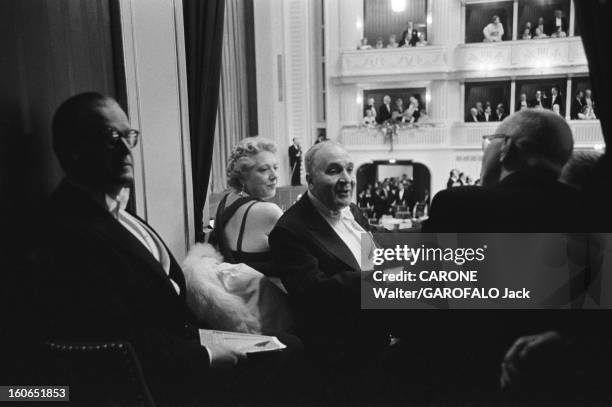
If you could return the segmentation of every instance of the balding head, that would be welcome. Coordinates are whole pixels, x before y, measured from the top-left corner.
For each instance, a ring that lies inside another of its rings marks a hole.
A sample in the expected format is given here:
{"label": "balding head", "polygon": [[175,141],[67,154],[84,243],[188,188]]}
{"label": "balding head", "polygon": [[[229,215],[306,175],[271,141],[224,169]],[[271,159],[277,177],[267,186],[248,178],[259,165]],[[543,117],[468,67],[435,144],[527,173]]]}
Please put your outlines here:
{"label": "balding head", "polygon": [[309,192],[313,195],[331,211],[337,211],[342,209],[350,204],[353,190],[355,186],[355,179],[353,171],[354,165],[347,151],[338,143],[331,141],[326,141],[316,144],[310,148],[305,156],[306,178],[308,184]]}
{"label": "balding head", "polygon": [[484,152],[481,177],[485,186],[492,186],[511,173],[529,168],[538,168],[545,172],[550,172],[559,175],[563,167],[570,157],[573,149],[573,139],[570,127],[562,117],[550,111],[529,109],[521,111],[512,115],[502,122],[497,129],[496,134],[508,137],[493,139]]}

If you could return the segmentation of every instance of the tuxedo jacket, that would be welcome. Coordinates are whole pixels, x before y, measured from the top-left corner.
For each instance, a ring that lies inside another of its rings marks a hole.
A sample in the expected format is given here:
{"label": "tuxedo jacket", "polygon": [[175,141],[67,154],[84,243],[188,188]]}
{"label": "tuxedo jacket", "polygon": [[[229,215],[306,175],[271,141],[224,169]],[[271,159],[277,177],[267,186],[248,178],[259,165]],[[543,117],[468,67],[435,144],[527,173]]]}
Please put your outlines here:
{"label": "tuxedo jacket", "polygon": [[583,108],[586,103],[585,103],[584,99],[580,98],[582,99],[573,98],[572,101],[570,115],[571,120],[578,120],[579,118],[577,114],[582,112]]}
{"label": "tuxedo jacket", "polygon": [[392,110],[393,110],[391,106],[390,105],[388,109],[385,104],[381,104],[377,112],[376,120],[378,124],[381,124],[392,117]]}
{"label": "tuxedo jacket", "polygon": [[[146,248],[106,210],[80,189],[64,181],[48,200],[43,218],[40,237],[33,254],[34,270],[39,287],[38,297],[41,320],[39,331],[42,340],[87,341],[102,341],[125,340],[132,344],[142,366],[147,383],[157,400],[190,398],[190,394],[201,390],[209,372],[209,356],[205,348],[200,345],[198,330],[194,325],[194,318],[185,303],[186,288],[183,273],[170,252],[170,277]],[[170,278],[179,286],[180,294],[175,290]],[[155,234],[154,230],[147,226],[149,233]]]}
{"label": "tuxedo jacket", "polygon": [[298,163],[298,166],[301,161],[302,157],[302,156],[297,154],[301,152],[301,149],[292,144],[288,149],[289,156],[290,160],[290,164],[291,168],[293,168],[294,164]]}
{"label": "tuxedo jacket", "polygon": [[[336,353],[347,354],[363,353],[365,346],[383,347],[387,340],[387,336],[370,318],[368,313],[360,308],[361,273],[360,266],[349,249],[313,205],[307,193],[283,214],[270,234],[269,240],[277,270],[288,293],[300,325],[298,334],[304,341],[307,351],[314,351],[320,357]],[[350,208],[356,221],[368,232],[370,227],[358,208],[352,204]]]}
{"label": "tuxedo jacket", "polygon": [[547,97],[548,102],[548,106],[551,110],[554,104],[558,104],[560,109],[560,113],[564,115],[564,97],[561,95],[557,95],[555,100],[553,103],[553,96],[551,95],[548,99]]}

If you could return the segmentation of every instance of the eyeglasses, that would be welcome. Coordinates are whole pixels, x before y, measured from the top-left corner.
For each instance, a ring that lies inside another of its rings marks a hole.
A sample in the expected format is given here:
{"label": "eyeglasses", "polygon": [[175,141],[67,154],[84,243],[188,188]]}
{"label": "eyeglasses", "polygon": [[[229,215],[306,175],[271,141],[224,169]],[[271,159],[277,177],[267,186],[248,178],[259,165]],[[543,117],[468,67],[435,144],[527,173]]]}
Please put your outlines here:
{"label": "eyeglasses", "polygon": [[120,140],[124,140],[128,148],[133,149],[137,145],[140,133],[140,132],[134,129],[129,129],[122,132],[114,128],[108,127],[110,128],[106,128],[105,139],[105,143],[107,147],[111,149],[115,148]]}
{"label": "eyeglasses", "polygon": [[492,135],[485,135],[483,136],[482,145],[482,149],[484,152],[493,139],[497,139],[509,137],[505,134],[494,134]]}

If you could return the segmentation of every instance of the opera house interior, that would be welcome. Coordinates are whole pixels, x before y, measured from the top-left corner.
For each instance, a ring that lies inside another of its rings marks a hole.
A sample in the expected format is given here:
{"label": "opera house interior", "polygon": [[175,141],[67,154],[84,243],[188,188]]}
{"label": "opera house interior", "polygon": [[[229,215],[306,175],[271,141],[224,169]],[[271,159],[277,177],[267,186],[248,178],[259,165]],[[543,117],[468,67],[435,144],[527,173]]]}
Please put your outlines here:
{"label": "opera house interior", "polygon": [[[592,406],[612,403],[609,383],[612,342],[608,326],[612,301],[605,288],[612,283],[610,248],[612,165],[606,145],[611,136],[610,44],[611,1],[561,0],[1,0],[0,5],[0,226],[7,236],[1,250],[3,314],[0,345],[0,400],[64,405],[401,406]],[[403,242],[425,233],[565,233],[577,249],[569,252],[568,309],[481,307],[378,309],[364,307],[363,286],[370,279],[379,236]],[[579,279],[587,295],[571,291]]]}

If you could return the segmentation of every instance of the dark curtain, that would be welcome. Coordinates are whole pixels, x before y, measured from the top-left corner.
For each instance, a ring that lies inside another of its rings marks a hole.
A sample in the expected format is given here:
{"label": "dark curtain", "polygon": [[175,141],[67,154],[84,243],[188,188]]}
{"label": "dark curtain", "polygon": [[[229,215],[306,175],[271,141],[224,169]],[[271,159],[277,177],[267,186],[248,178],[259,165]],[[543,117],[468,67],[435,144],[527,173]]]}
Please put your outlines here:
{"label": "dark curtain", "polygon": [[196,239],[200,240],[202,236],[202,216],[212,163],[212,157],[219,93],[221,65],[225,0],[183,0],[188,90],[190,134]]}
{"label": "dark curtain", "polygon": [[[594,95],[606,95],[612,93],[612,77],[610,73],[611,64],[609,54],[611,36],[606,28],[612,18],[612,3],[607,0],[596,0],[592,1],[575,1],[575,8],[577,20],[580,27],[581,36],[588,61],[591,81]],[[612,114],[611,100],[607,98],[601,98],[595,99],[597,114],[600,120],[606,144],[609,148],[611,126],[610,119],[605,119]]]}

